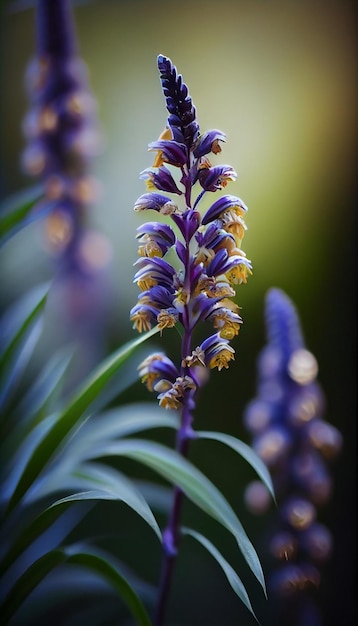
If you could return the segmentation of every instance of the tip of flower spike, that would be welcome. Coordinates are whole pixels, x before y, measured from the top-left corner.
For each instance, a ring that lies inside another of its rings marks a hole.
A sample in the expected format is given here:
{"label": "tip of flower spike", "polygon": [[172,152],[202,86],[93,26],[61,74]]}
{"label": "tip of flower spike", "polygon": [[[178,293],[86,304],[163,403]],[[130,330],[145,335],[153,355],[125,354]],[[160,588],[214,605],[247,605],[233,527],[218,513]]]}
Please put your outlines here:
{"label": "tip of flower spike", "polygon": [[304,340],[298,315],[297,310],[293,302],[282,289],[271,287],[266,294],[265,305],[266,332],[268,339],[273,345],[277,345],[288,357],[295,351],[304,347]]}
{"label": "tip of flower spike", "polygon": [[158,54],[157,58],[157,62],[158,66],[164,63],[171,63],[170,58],[162,54]]}

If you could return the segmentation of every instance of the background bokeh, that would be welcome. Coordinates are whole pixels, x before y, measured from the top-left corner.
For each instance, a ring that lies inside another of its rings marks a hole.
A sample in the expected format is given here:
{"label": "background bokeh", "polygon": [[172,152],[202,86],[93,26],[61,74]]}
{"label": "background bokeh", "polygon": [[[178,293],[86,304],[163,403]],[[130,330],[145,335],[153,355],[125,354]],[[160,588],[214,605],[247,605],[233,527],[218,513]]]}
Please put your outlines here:
{"label": "background bokeh", "polygon": [[[284,289],[297,306],[308,348],[316,355],[320,368],[319,379],[327,399],[326,419],[341,431],[345,440],[342,454],[333,467],[335,490],[332,500],[319,514],[334,533],[335,551],[323,575],[320,597],[325,626],[350,626],[355,623],[356,547],[356,215],[357,85],[357,11],[354,0],[287,0],[192,1],[103,0],[74,3],[74,8],[80,51],[89,68],[90,83],[98,103],[98,115],[105,139],[104,150],[95,163],[94,173],[100,182],[101,196],[89,215],[92,224],[107,236],[113,248],[110,312],[107,318],[107,351],[134,335],[127,314],[137,297],[137,288],[132,282],[132,265],[136,258],[135,228],[144,220],[132,210],[134,201],[146,189],[138,174],[153,161],[146,145],[157,138],[165,125],[166,113],[156,68],[156,55],[162,53],[170,57],[184,77],[196,107],[201,130],[219,128],[228,135],[217,163],[229,163],[239,172],[238,180],[228,188],[249,206],[244,248],[255,270],[247,285],[239,287],[237,297],[244,323],[237,346],[236,361],[229,370],[213,376],[203,392],[197,416],[198,427],[226,431],[248,440],[241,418],[245,405],[255,394],[256,357],[264,342],[263,306],[265,293],[271,285]],[[2,198],[31,184],[18,165],[24,144],[20,125],[28,106],[23,83],[25,68],[34,51],[34,8],[26,3],[2,3],[1,101],[1,192]],[[253,623],[223,579],[214,562],[195,545],[184,545],[178,564],[169,625],[245,626]],[[52,267],[42,243],[41,224],[31,225],[0,250],[1,306],[6,306],[28,287],[52,276]],[[218,446],[203,443],[191,456],[227,494],[260,554],[265,520],[246,513],[242,497],[244,486],[252,476],[248,468]],[[261,623],[267,626],[265,601],[243,566],[242,576],[248,586]],[[135,558],[145,560],[149,576],[155,582],[160,554],[140,544]],[[138,384],[128,393],[128,400],[149,398]],[[174,352],[176,340],[166,332],[163,340]],[[48,346],[57,341],[50,329],[47,336]]]}

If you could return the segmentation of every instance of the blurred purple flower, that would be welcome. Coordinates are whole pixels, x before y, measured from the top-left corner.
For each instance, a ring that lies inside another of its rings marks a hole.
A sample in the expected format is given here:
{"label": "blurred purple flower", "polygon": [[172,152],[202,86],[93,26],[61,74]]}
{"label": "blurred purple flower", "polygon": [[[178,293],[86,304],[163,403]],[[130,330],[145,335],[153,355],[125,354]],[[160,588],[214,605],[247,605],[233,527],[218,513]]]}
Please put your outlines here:
{"label": "blurred purple flower", "polygon": [[44,246],[54,259],[57,279],[52,300],[62,328],[72,341],[77,339],[84,347],[89,368],[93,362],[90,353],[90,345],[96,355],[104,327],[103,318],[106,313],[110,296],[110,290],[107,273],[112,256],[112,248],[106,237],[89,225],[89,206],[98,200],[99,185],[90,172],[90,165],[102,148],[102,139],[96,116],[96,104],[89,87],[86,65],[79,56],[74,23],[69,0],[38,0],[36,7],[36,55],[29,65],[26,77],[26,85],[30,102],[30,109],[24,120],[23,129],[27,143],[22,156],[22,163],[25,171],[43,182],[44,196],[40,202],[50,206],[43,223]]}
{"label": "blurred purple flower", "polygon": [[[315,357],[306,349],[297,312],[292,302],[283,291],[272,287],[267,294],[265,312],[268,343],[261,353],[258,362],[257,396],[247,406],[244,416],[244,422],[252,437],[253,448],[269,468],[272,476],[279,508],[277,527],[270,540],[269,548],[276,564],[269,583],[284,625],[288,623],[293,626],[319,626],[321,622],[320,613],[311,596],[320,585],[320,566],[329,558],[332,547],[332,538],[328,528],[317,521],[319,508],[329,500],[333,487],[327,463],[339,453],[342,443],[342,436],[335,427],[325,422],[323,417],[324,403],[323,393],[316,381],[318,366]],[[263,513],[269,505],[271,499],[262,483],[255,482],[247,487],[246,500],[248,508],[255,513]]]}

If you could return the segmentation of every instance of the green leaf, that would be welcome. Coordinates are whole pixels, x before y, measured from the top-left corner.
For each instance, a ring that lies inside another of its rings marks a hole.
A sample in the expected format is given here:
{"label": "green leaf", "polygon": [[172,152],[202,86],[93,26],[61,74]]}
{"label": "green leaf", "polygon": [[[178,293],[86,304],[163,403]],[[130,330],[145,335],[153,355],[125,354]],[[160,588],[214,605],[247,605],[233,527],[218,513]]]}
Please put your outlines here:
{"label": "green leaf", "polygon": [[27,345],[31,347],[32,342],[31,332],[34,331],[34,337],[37,341],[36,324],[39,320],[45,306],[49,287],[47,284],[35,288],[19,301],[15,306],[10,308],[5,317],[1,320],[2,342],[2,350],[0,356],[0,377],[2,389],[2,399],[0,402],[4,400],[19,368],[21,369],[21,351],[25,350]]}
{"label": "green leaf", "polygon": [[39,423],[47,417],[51,411],[52,406],[57,398],[68,366],[72,357],[73,351],[66,350],[55,354],[48,362],[45,368],[31,386],[29,390],[16,407],[16,414],[19,418],[9,436],[0,443],[0,458],[4,460],[10,457],[14,458],[21,442],[25,440],[31,430]]}
{"label": "green leaf", "polygon": [[266,593],[264,578],[261,565],[255,550],[233,509],[222,494],[205,475],[200,472],[195,466],[176,452],[160,444],[144,440],[130,439],[125,441],[113,442],[97,447],[96,456],[124,456],[132,458],[156,471],[174,485],[179,486],[188,498],[204,511],[218,521],[233,534],[244,557],[250,568]]}
{"label": "green leaf", "polygon": [[138,346],[158,332],[158,326],[147,333],[127,343],[104,361],[85,382],[63,410],[53,426],[40,443],[29,460],[24,470],[8,506],[8,512],[16,505],[34,482],[48,462],[53,456],[72,429],[77,426],[80,419],[89,414],[91,406],[108,381],[117,374],[128,358]]}
{"label": "green leaf", "polygon": [[29,595],[48,574],[56,567],[66,562],[82,566],[93,571],[113,587],[126,603],[139,626],[151,626],[151,622],[145,609],[138,596],[121,572],[103,557],[93,552],[79,550],[75,546],[50,551],[34,562],[16,582],[9,593],[2,607],[1,615],[3,624],[7,623]]}
{"label": "green leaf", "polygon": [[54,502],[51,506],[55,507],[64,503],[74,502],[86,500],[119,500],[124,502],[146,521],[156,534],[160,541],[162,541],[161,531],[153,514],[142,494],[128,478],[118,471],[104,465],[92,463],[80,466],[75,475],[70,476],[68,480],[64,479],[58,486],[62,489],[83,489],[87,490],[80,493],[74,493]]}
{"label": "green leaf", "polygon": [[195,431],[199,439],[211,439],[223,443],[234,450],[236,452],[248,462],[256,472],[263,482],[275,501],[274,489],[271,477],[267,467],[250,446],[233,436],[221,432],[203,431]]}
{"label": "green leaf", "polygon": [[49,213],[52,208],[54,203],[43,198],[43,185],[38,185],[14,195],[7,199],[0,207],[0,247],[4,244],[15,234],[25,226]]}
{"label": "green leaf", "polygon": [[8,406],[11,400],[16,400],[15,395],[16,386],[19,382],[29,362],[43,330],[43,316],[34,321],[31,327],[27,331],[12,358],[5,364],[1,375],[0,388],[0,397],[1,415],[3,426],[2,437],[13,428],[13,421],[10,416],[12,410],[11,403],[9,408]]}
{"label": "green leaf", "polygon": [[[72,438],[62,450],[56,461],[46,475],[46,480],[42,482],[41,487],[28,496],[31,502],[66,487],[73,478],[74,473],[79,471],[80,462],[87,458],[96,456],[96,448],[106,442],[143,430],[160,427],[178,428],[179,420],[177,415],[160,408],[155,403],[135,403],[114,409],[102,414],[93,416],[84,423],[80,427]],[[19,458],[16,463],[17,476],[22,473],[25,466],[39,441],[33,444],[33,435],[30,435],[20,450]]]}
{"label": "green leaf", "polygon": [[56,567],[66,561],[66,555],[64,551],[57,549],[49,552],[45,554],[32,564],[16,582],[11,589],[4,602],[1,608],[1,612],[2,624],[6,624],[28,596],[49,573]]}
{"label": "green leaf", "polygon": [[2,319],[2,331],[5,336],[2,342],[2,348],[0,356],[0,374],[18,348],[27,332],[44,308],[46,302],[49,286],[47,284],[37,287],[27,294],[8,311],[6,320]]}
{"label": "green leaf", "polygon": [[164,427],[177,429],[181,423],[176,413],[162,409],[154,402],[142,402],[134,403],[112,409],[98,415],[93,415],[83,426],[80,432],[75,435],[65,448],[59,467],[55,470],[61,474],[68,470],[63,468],[64,464],[70,466],[72,458],[72,466],[74,469],[81,459],[88,458],[88,454],[95,454],[96,447],[107,441],[112,441],[140,431]]}
{"label": "green leaf", "polygon": [[67,347],[55,353],[46,363],[46,365],[37,378],[32,384],[28,392],[22,399],[17,408],[17,412],[21,415],[21,422],[30,429],[52,411],[47,410],[50,403],[53,406],[61,391],[64,379],[71,361],[74,355],[74,348]]}
{"label": "green leaf", "polygon": [[53,507],[46,508],[34,519],[26,525],[26,529],[14,539],[10,546],[8,538],[6,544],[9,548],[0,563],[0,575],[1,577],[14,562],[29,546],[36,539],[44,532],[70,507],[71,503],[67,503]]}
{"label": "green leaf", "polygon": [[126,603],[136,621],[139,626],[153,626],[144,606],[133,588],[119,570],[112,565],[109,561],[94,552],[74,551],[70,549],[65,549],[68,556],[68,562],[83,566],[96,572],[101,578],[106,580],[118,593]]}
{"label": "green leaf", "polygon": [[162,513],[169,515],[172,502],[172,490],[170,487],[161,485],[148,481],[140,480],[136,480],[135,483],[138,488],[143,495],[145,499],[152,508]]}
{"label": "green leaf", "polygon": [[58,414],[53,414],[48,416],[33,429],[22,443],[18,447],[18,448],[11,458],[9,463],[3,468],[1,468],[1,474],[3,478],[3,485],[2,496],[5,501],[10,501],[20,478],[38,446],[56,422]]}
{"label": "green leaf", "polygon": [[236,594],[255,618],[258,621],[254,612],[246,590],[241,580],[233,568],[214,545],[205,537],[201,534],[191,529],[183,527],[181,530],[184,535],[188,535],[192,537],[202,544],[206,549],[214,558],[221,567],[225,574],[229,583]]}

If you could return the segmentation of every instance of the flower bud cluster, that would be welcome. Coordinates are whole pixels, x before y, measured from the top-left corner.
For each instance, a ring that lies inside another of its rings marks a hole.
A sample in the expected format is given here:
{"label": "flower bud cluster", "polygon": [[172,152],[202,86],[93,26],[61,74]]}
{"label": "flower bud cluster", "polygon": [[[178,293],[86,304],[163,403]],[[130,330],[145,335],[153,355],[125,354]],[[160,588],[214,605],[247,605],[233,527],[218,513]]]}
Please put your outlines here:
{"label": "flower bud cluster", "polygon": [[[268,341],[258,360],[258,394],[245,409],[244,422],[252,437],[252,446],[268,467],[273,479],[279,510],[277,529],[271,537],[270,550],[277,566],[271,581],[273,589],[288,607],[297,606],[298,599],[305,617],[295,610],[289,617],[290,623],[301,626],[307,623],[318,625],[320,621],[319,614],[313,604],[306,606],[304,600],[320,584],[320,565],[331,556],[332,538],[328,528],[318,521],[318,509],[330,499],[332,484],[328,464],[338,453],[342,444],[342,437],[338,430],[323,419],[324,397],[316,380],[318,369],[316,358],[305,347],[296,310],[287,295],[279,289],[271,289],[267,294],[265,311]],[[254,482],[248,486],[245,496],[247,506],[253,513],[263,513],[271,502],[263,483]]]}
{"label": "flower bud cluster", "polygon": [[87,206],[96,200],[99,186],[88,172],[89,164],[99,151],[101,143],[100,135],[96,120],[96,103],[89,90],[86,66],[77,53],[75,32],[68,0],[39,0],[37,8],[37,51],[27,70],[26,83],[31,107],[24,120],[23,128],[27,144],[22,156],[22,164],[25,172],[43,181],[45,199],[52,207],[45,223],[46,247],[57,256],[75,248],[86,221]]}
{"label": "flower bud cluster", "polygon": [[[238,305],[233,302],[236,284],[246,283],[252,265],[240,247],[246,229],[244,218],[247,208],[242,200],[232,195],[225,195],[216,200],[202,216],[197,207],[205,193],[219,191],[238,176],[232,167],[227,165],[212,165],[207,155],[221,152],[220,141],[225,141],[225,134],[218,130],[212,130],[201,134],[196,117],[196,111],[185,83],[170,60],[160,54],[158,58],[158,69],[169,115],[166,128],[157,141],[149,144],[149,150],[157,153],[153,165],[140,174],[147,184],[147,191],[136,202],[134,208],[137,212],[154,211],[161,216],[169,216],[172,224],[152,220],[139,227],[137,233],[139,258],[135,264],[136,271],[134,281],[141,291],[137,303],[132,309],[130,315],[134,328],[141,332],[146,331],[158,324],[160,331],[176,326],[182,335],[181,363],[178,368],[165,357],[156,355],[140,366],[140,372],[149,389],[157,391],[160,404],[168,408],[180,408],[194,392],[201,377],[196,375],[198,368],[227,368],[234,355],[234,350],[229,342],[237,335],[242,322]],[[214,332],[198,346],[192,346],[192,334],[198,323],[210,322]]]}

